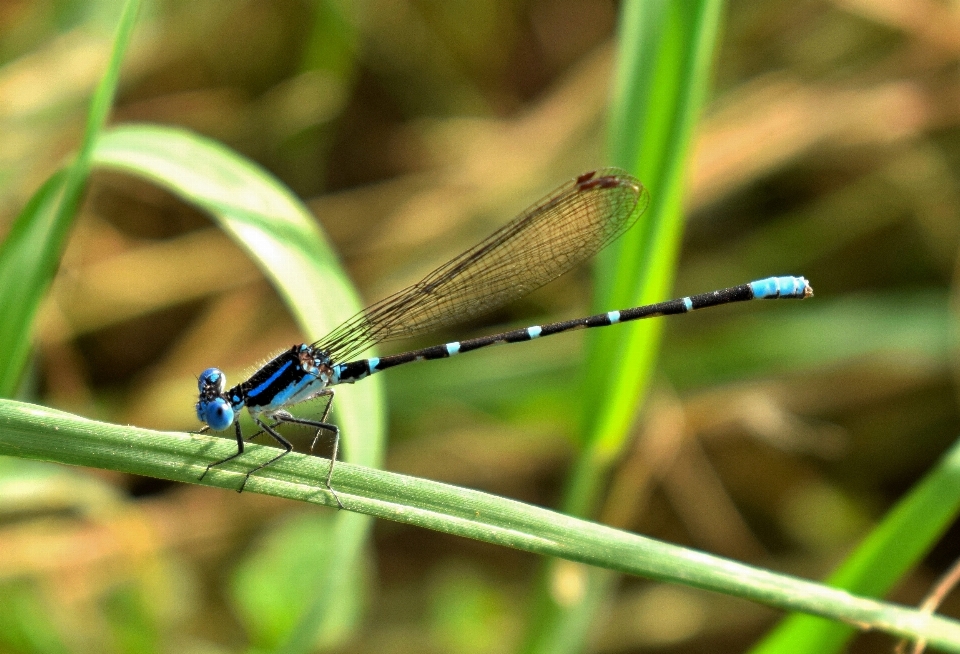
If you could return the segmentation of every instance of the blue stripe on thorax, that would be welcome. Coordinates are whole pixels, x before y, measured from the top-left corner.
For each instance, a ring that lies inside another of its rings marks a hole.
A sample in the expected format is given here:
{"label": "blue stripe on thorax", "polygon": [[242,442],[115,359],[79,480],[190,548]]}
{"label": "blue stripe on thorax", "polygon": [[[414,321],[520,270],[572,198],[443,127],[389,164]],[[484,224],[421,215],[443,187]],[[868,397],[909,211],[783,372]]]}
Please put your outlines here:
{"label": "blue stripe on thorax", "polygon": [[293,361],[287,361],[271,376],[259,386],[247,392],[247,398],[255,398],[265,390],[272,384],[292,365]]}

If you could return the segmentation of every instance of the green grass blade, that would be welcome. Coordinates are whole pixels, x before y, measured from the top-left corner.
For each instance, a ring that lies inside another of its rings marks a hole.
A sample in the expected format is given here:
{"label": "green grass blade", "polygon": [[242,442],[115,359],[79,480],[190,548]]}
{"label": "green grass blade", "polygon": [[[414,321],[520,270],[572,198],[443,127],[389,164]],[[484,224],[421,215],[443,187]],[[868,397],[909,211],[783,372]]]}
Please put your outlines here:
{"label": "green grass blade", "polygon": [[[705,0],[697,3],[628,3],[624,11],[621,54],[623,72],[618,76],[611,129],[611,150],[614,162],[635,173],[651,190],[651,203],[640,224],[601,255],[596,307],[628,307],[660,301],[669,297],[682,233],[682,205],[687,158],[692,132],[708,82],[721,2]],[[615,332],[588,334],[585,440],[590,462],[581,468],[567,498],[565,508],[578,513],[587,512],[595,500],[597,468],[604,471],[619,454],[652,375],[663,321],[640,321]]]}
{"label": "green grass blade", "polygon": [[[284,186],[263,169],[214,141],[180,129],[146,125],[126,125],[107,132],[98,143],[94,163],[147,178],[207,212],[244,248],[270,278],[310,338],[315,340],[361,308],[360,301],[309,210]],[[332,608],[339,589],[351,586],[360,566],[358,556],[369,530],[370,520],[344,512],[335,519],[335,538],[321,583],[313,585],[301,619],[288,632],[284,652],[306,652],[333,633],[343,633],[350,619]],[[339,391],[334,406],[335,420],[342,430],[344,459],[373,467],[380,465],[383,454],[384,426],[380,380],[372,379],[359,386]],[[315,565],[319,562],[309,559],[310,552],[300,550],[288,554],[301,565]],[[239,602],[250,594],[234,595]],[[289,593],[300,593],[290,585]],[[251,632],[264,632],[259,626]]]}
{"label": "green grass blade", "polygon": [[8,236],[0,247],[0,321],[0,397],[9,397],[16,391],[29,355],[32,326],[37,311],[58,266],[69,230],[79,207],[89,174],[91,158],[95,142],[102,130],[115,97],[123,56],[132,34],[139,5],[139,0],[128,0],[122,11],[107,68],[95,91],[79,151],[65,172],[57,173],[41,187],[18,217]]}
{"label": "green grass blade", "polygon": [[[656,302],[669,297],[682,230],[682,203],[687,160],[693,130],[708,83],[722,2],[713,0],[684,3],[634,0],[623,5],[620,29],[620,47],[611,118],[610,149],[612,163],[635,173],[651,191],[651,204],[639,224],[600,256],[595,309],[601,311]],[[587,337],[588,368],[582,396],[585,406],[582,449],[571,476],[562,506],[565,512],[580,516],[591,515],[610,468],[622,450],[653,373],[663,322],[641,321],[611,332],[591,334]],[[580,601],[562,603],[549,593],[556,570],[549,565],[535,597],[534,620],[524,650],[528,652],[572,652],[581,650],[594,612],[611,585],[606,572],[593,571]]]}
{"label": "green grass blade", "polygon": [[[60,170],[47,180],[33,196],[19,215],[5,241],[0,247],[0,302],[4,308],[0,313],[0,396],[10,396],[15,393],[28,358],[31,346],[31,329],[33,318],[59,259],[60,250],[53,251],[49,246],[59,212],[62,205],[67,171]],[[16,271],[25,271],[21,277]]]}
{"label": "green grass blade", "polygon": [[[914,566],[925,556],[955,519],[960,507],[960,441],[947,453],[933,470],[901,501],[867,537],[850,557],[827,580],[827,584],[859,595],[879,597],[887,592]],[[753,654],[771,654],[784,652],[825,654],[840,651],[857,632],[850,626],[805,615],[793,615],[786,619],[752,650]]]}
{"label": "green grass blade", "polygon": [[[946,651],[960,652],[960,623],[937,616],[929,616],[912,609],[862,598],[819,584],[771,572],[478,491],[344,463],[336,467],[333,482],[348,510],[381,518],[621,572],[726,593],[786,610],[803,611],[900,636],[925,639]],[[232,442],[204,435],[153,431],[93,421],[47,408],[9,400],[0,400],[0,454],[115,470],[192,483],[209,461],[234,451]],[[330,462],[294,452],[249,480],[249,491],[329,506],[336,504],[322,485]],[[235,488],[250,461],[273,456],[276,449],[252,445],[246,461],[214,470],[205,480],[212,486]]]}

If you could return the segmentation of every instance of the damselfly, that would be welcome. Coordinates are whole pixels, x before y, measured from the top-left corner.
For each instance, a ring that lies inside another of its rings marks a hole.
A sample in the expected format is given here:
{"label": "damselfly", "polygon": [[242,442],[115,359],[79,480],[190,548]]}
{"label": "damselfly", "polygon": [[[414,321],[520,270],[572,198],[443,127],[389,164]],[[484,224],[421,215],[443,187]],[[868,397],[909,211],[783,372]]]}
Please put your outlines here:
{"label": "damselfly", "polygon": [[[589,258],[631,227],[649,204],[649,194],[637,179],[617,169],[607,169],[585,173],[565,184],[475,246],[441,266],[415,284],[365,309],[315,343],[296,345],[272,359],[243,382],[227,390],[225,376],[219,369],[209,368],[200,375],[197,417],[215,432],[234,427],[238,452],[208,465],[201,478],[211,469],[244,454],[244,439],[237,416],[244,406],[260,429],[278,442],[285,451],[248,471],[239,489],[243,490],[251,474],[269,466],[293,450],[292,444],[275,429],[280,423],[293,423],[316,429],[311,451],[323,429],[332,432],[334,441],[326,486],[342,509],[342,504],[331,483],[340,437],[337,425],[327,422],[336,384],[352,383],[392,367],[414,361],[445,358],[492,345],[531,340],[579,328],[599,327],[655,316],[684,313],[706,307],[756,299],[804,299],[813,293],[805,277],[773,277],[703,294],[549,324],[537,325],[482,337],[447,343],[390,356],[351,360],[355,355],[380,342],[419,335],[486,313],[535,290]],[[287,408],[318,396],[328,399],[320,421],[297,418]]]}

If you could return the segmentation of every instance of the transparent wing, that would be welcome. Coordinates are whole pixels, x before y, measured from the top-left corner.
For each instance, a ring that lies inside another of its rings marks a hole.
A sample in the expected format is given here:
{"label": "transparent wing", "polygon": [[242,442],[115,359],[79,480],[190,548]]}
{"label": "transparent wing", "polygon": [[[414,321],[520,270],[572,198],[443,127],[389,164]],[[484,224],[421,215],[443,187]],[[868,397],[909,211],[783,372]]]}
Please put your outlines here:
{"label": "transparent wing", "polygon": [[312,345],[329,354],[334,361],[344,361],[376,343],[423,334],[483,314],[525,295],[558,277],[592,256],[631,227],[646,208],[650,196],[638,180],[618,169],[605,169],[587,173],[566,183],[473,247],[430,273],[422,280],[370,306]]}

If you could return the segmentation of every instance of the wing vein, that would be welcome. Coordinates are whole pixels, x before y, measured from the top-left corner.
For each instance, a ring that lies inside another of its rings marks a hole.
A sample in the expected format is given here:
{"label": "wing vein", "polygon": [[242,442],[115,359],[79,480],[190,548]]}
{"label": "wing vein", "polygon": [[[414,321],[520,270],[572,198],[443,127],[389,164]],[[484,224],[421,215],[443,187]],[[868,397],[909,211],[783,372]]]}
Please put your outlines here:
{"label": "wing vein", "polygon": [[605,169],[585,174],[564,184],[479,243],[428,274],[420,281],[368,307],[343,323],[312,346],[325,352],[335,361],[345,361],[374,344],[419,335],[484,314],[525,295],[558,277],[592,256],[631,227],[646,208],[649,198],[647,191],[635,178],[617,169]]}

